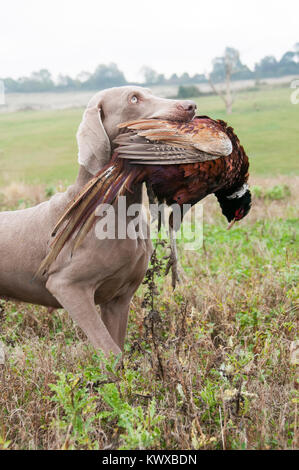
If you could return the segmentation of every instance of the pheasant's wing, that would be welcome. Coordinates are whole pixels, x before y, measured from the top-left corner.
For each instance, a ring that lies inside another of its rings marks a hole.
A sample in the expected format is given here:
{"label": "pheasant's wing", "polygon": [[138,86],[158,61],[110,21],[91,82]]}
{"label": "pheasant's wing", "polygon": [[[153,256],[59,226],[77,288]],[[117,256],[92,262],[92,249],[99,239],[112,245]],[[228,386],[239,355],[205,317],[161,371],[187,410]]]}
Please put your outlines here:
{"label": "pheasant's wing", "polygon": [[131,132],[120,135],[114,142],[120,146],[117,150],[120,158],[134,159],[135,163],[170,164],[200,162],[227,156],[232,152],[232,144],[228,136],[223,131],[218,123],[208,118],[196,118],[188,123],[154,119],[146,120],[133,121],[121,124],[119,128],[128,128]]}
{"label": "pheasant's wing", "polygon": [[152,142],[145,138],[133,133],[125,133],[113,141],[119,146],[115,149],[119,158],[130,160],[133,164],[168,165],[201,162],[221,158],[217,155],[211,155],[196,149],[197,148],[186,148],[179,144],[166,143],[157,141]]}

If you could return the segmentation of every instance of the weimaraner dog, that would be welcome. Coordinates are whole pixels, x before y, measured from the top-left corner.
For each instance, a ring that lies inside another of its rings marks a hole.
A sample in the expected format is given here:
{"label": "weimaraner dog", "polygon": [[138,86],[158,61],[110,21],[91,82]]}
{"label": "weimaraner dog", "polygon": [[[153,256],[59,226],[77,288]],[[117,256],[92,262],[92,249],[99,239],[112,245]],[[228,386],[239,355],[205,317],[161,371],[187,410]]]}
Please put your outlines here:
{"label": "weimaraner dog", "polygon": [[[130,120],[144,118],[157,118],[186,121],[193,118],[196,106],[194,102],[165,99],[154,96],[147,88],[126,86],[101,91],[92,97],[84,113],[82,121],[77,132],[79,171],[76,182],[63,193],[56,194],[48,201],[27,209],[0,213],[0,296],[55,308],[64,308],[85,333],[94,347],[102,349],[107,356],[111,352],[118,355],[123,348],[125,336],[130,302],[134,293],[144,278],[152,250],[151,242],[149,237],[137,239],[98,239],[94,229],[90,231],[81,245],[71,258],[68,242],[47,273],[32,280],[41,262],[48,252],[52,229],[66,207],[83,186],[108,162],[113,151],[112,143],[119,133],[118,124]],[[129,196],[130,203],[142,203],[142,187],[136,187],[134,193]],[[95,306],[100,304],[101,316]]]}

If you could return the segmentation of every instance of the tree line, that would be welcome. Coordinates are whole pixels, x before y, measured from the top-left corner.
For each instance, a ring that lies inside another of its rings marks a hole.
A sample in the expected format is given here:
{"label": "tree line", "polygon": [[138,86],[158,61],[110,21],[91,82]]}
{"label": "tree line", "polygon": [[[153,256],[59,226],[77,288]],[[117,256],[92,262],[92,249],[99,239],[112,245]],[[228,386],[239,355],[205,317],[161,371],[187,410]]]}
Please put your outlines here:
{"label": "tree line", "polygon": [[[227,56],[233,57],[233,67],[231,71],[230,81],[239,80],[254,79],[259,80],[265,78],[278,77],[295,74],[299,74],[299,43],[296,43],[293,49],[284,53],[280,60],[270,55],[263,58],[255,65],[253,71],[246,65],[242,63],[238,49],[226,48],[223,56],[214,58],[212,62],[212,70],[208,77],[202,73],[197,73],[191,76],[186,72],[181,75],[174,73],[168,78],[147,66],[142,67],[141,71],[143,78],[142,84],[147,86],[156,85],[191,85],[203,83],[219,83],[225,81],[227,77]],[[33,72],[30,76],[16,79],[10,78],[2,78],[6,92],[36,92],[57,91],[96,90],[116,86],[120,86],[130,84],[137,84],[127,81],[124,74],[115,63],[98,65],[93,73],[86,72],[82,72],[75,78],[65,75],[60,74],[57,80],[54,80],[50,72],[46,69],[42,69],[37,72]]]}

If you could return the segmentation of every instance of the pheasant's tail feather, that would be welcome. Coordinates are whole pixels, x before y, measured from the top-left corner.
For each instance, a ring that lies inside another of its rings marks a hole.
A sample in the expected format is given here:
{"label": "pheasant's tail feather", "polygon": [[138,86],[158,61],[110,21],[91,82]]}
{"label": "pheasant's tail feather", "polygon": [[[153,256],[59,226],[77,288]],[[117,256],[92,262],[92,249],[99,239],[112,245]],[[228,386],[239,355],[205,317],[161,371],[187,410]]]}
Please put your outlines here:
{"label": "pheasant's tail feather", "polygon": [[74,243],[71,254],[73,255],[74,251],[76,251],[82,243],[85,237],[93,225],[96,219],[95,211],[92,211],[91,213],[84,224],[79,231],[74,240]]}
{"label": "pheasant's tail feather", "polygon": [[82,243],[85,237],[92,227],[95,222],[97,215],[100,215],[100,208],[107,204],[113,204],[117,200],[119,196],[123,195],[126,185],[129,181],[129,176],[124,172],[122,172],[110,187],[108,191],[103,198],[99,197],[95,197],[91,206],[89,210],[86,214],[74,239],[74,243],[72,251],[72,255],[76,251]]}
{"label": "pheasant's tail feather", "polygon": [[52,232],[52,236],[54,237],[61,226],[70,215],[72,211],[73,211],[89,192],[105,178],[110,178],[113,171],[113,167],[109,166],[104,172],[100,172],[91,179],[76,196],[70,203],[66,208],[66,209],[56,224]]}
{"label": "pheasant's tail feather", "polygon": [[73,203],[73,207],[72,209],[73,213],[69,212],[65,218],[61,217],[61,221],[64,221],[69,215],[70,217],[69,222],[62,230],[58,236],[54,240],[51,245],[53,249],[60,238],[63,238],[64,243],[70,238],[80,222],[81,217],[82,217],[92,203],[93,199],[101,194],[101,192],[105,190],[117,172],[118,168],[112,168],[111,172],[107,173],[105,178],[102,178],[102,175],[99,176],[98,181],[94,182],[93,188],[85,192],[85,197],[82,198],[82,192],[76,199]]}
{"label": "pheasant's tail feather", "polygon": [[66,224],[56,236],[50,246],[50,251],[44,259],[34,277],[35,278],[46,273],[61,251],[66,243],[74,234],[77,231],[74,241],[74,245],[72,253],[79,247],[96,220],[96,216],[95,212],[98,206],[102,204],[111,204],[115,202],[119,196],[124,194],[126,190],[130,190],[130,186],[141,171],[136,170],[130,171],[130,168],[121,160],[115,160],[114,163],[100,172],[88,183],[67,208],[57,223],[53,231],[55,235],[64,221]]}

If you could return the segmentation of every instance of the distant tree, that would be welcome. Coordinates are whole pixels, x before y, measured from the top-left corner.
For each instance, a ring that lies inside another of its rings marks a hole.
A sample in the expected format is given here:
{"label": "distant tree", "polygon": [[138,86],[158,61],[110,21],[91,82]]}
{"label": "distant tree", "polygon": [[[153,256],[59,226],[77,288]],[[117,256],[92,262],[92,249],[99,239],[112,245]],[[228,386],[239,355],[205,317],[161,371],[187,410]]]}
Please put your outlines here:
{"label": "distant tree", "polygon": [[82,71],[76,76],[76,80],[81,83],[83,83],[89,80],[92,74],[89,72],[85,71]]}
{"label": "distant tree", "polygon": [[239,51],[233,48],[227,47],[223,56],[217,57],[213,60],[213,69],[210,75],[211,80],[215,83],[225,81],[227,76],[227,64],[232,65],[231,76],[231,80],[239,80],[253,78],[253,72],[245,65],[241,62],[240,57]]}
{"label": "distant tree", "polygon": [[47,84],[51,86],[54,84],[52,78],[51,73],[46,69],[42,69],[36,72],[32,72],[31,76],[30,78],[34,81],[38,81],[46,85]]}
{"label": "distant tree", "polygon": [[57,88],[61,90],[71,90],[75,89],[79,87],[79,82],[73,79],[69,76],[60,74],[58,77]]}
{"label": "distant tree", "polygon": [[162,84],[166,83],[166,80],[164,74],[159,74],[157,78],[157,84]]}
{"label": "distant tree", "polygon": [[157,72],[152,68],[148,66],[143,66],[140,71],[143,77],[144,84],[148,85],[152,85],[157,83],[159,78],[159,76]]}
{"label": "distant tree", "polygon": [[280,61],[277,61],[275,57],[271,56],[267,56],[261,59],[261,61],[255,65],[256,78],[277,77],[287,75],[295,74],[299,73],[299,65],[297,59],[296,44],[295,46],[295,51],[288,51],[284,53]]}
{"label": "distant tree", "polygon": [[115,63],[110,63],[109,65],[101,64],[97,67],[95,71],[90,77],[86,82],[85,80],[83,87],[89,89],[102,89],[117,86],[121,86],[126,84],[127,82],[124,76],[123,72],[120,71]]}
{"label": "distant tree", "polygon": [[210,75],[210,79],[215,83],[224,81],[226,72],[225,69],[225,58],[224,56],[222,57],[217,57],[212,61],[213,65],[213,69]]}
{"label": "distant tree", "polygon": [[55,87],[54,81],[53,81],[51,73],[46,69],[41,69],[41,70],[34,72],[32,72],[31,76],[29,78],[25,77],[23,78],[23,82],[26,88],[26,91],[34,91],[38,92],[49,91],[53,90]]}
{"label": "distant tree", "polygon": [[191,79],[192,82],[195,83],[203,83],[207,82],[207,79],[205,75],[203,74],[198,74],[198,73],[194,75]]}
{"label": "distant tree", "polygon": [[280,75],[287,75],[295,73],[295,74],[299,72],[299,65],[296,60],[296,52],[292,51],[289,51],[284,54],[279,62],[277,69],[277,73]]}
{"label": "distant tree", "polygon": [[278,75],[278,63],[275,57],[273,56],[267,56],[263,58],[262,58],[260,62],[255,65],[255,70],[257,77],[258,78],[263,77],[261,78],[270,77],[274,77]]}
{"label": "distant tree", "polygon": [[279,63],[285,65],[289,65],[293,63],[294,63],[295,53],[296,52],[291,51],[287,51],[282,57]]}
{"label": "distant tree", "polygon": [[18,82],[15,80],[11,78],[7,78],[3,79],[5,90],[5,91],[9,93],[10,92],[18,92]]}
{"label": "distant tree", "polygon": [[177,84],[179,80],[178,75],[175,73],[174,72],[168,80],[168,83],[171,84]]}
{"label": "distant tree", "polygon": [[190,81],[190,77],[188,73],[186,72],[182,74],[180,78],[180,83],[185,84],[189,83]]}
{"label": "distant tree", "polygon": [[5,83],[7,87],[7,91],[26,92],[39,92],[50,91],[55,89],[55,85],[52,79],[51,73],[46,69],[41,69],[40,71],[34,72],[28,77],[21,77],[15,81],[12,81],[12,79],[6,79]]}
{"label": "distant tree", "polygon": [[[214,59],[213,64],[213,71],[208,77],[209,82],[211,87],[216,94],[224,101],[226,109],[227,114],[232,114],[232,106],[234,101],[234,97],[231,91],[231,81],[233,73],[237,72],[240,61],[239,52],[235,49],[228,47],[225,50],[224,56]],[[223,92],[215,86],[214,82],[215,78],[221,81],[225,80],[226,84],[225,92]]]}

